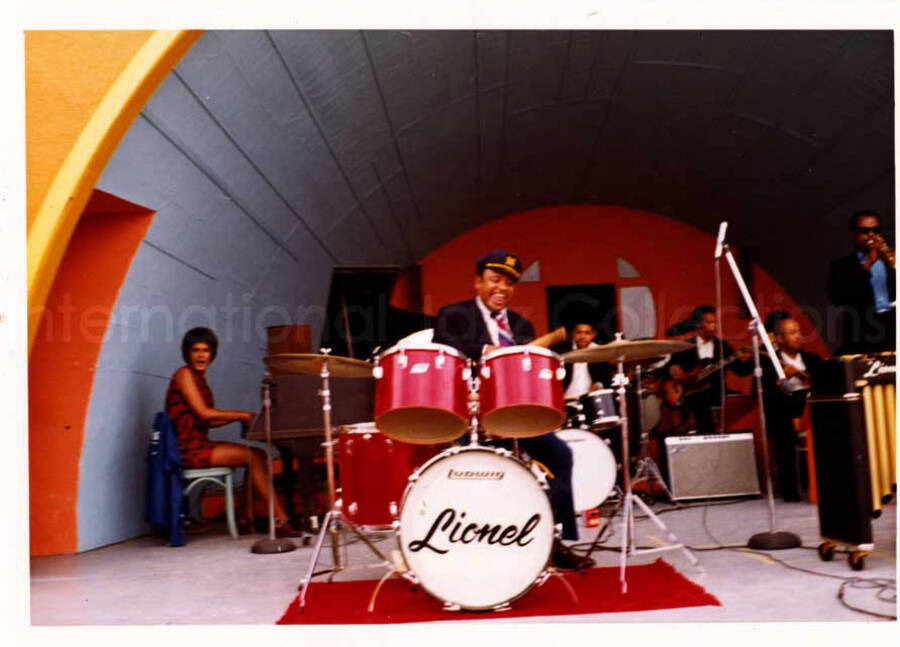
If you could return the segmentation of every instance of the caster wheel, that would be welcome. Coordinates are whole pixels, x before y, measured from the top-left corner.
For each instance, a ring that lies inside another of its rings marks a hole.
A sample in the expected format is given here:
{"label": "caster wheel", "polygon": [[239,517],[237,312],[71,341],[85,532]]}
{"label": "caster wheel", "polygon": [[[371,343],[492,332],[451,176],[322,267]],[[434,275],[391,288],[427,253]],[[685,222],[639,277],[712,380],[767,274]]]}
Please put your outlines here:
{"label": "caster wheel", "polygon": [[818,552],[819,556],[822,561],[832,561],[834,556],[835,546],[827,542],[824,542],[818,545]]}
{"label": "caster wheel", "polygon": [[866,553],[864,552],[853,552],[849,554],[848,560],[851,567],[853,571],[860,571],[864,569],[865,564],[864,560]]}

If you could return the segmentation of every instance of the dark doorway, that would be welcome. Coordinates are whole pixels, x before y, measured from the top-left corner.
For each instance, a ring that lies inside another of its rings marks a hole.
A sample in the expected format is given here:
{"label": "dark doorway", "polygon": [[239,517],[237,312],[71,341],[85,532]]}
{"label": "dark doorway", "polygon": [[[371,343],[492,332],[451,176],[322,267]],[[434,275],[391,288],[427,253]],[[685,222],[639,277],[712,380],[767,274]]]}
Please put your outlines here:
{"label": "dark doorway", "polygon": [[582,321],[595,324],[598,330],[597,343],[606,343],[612,340],[618,327],[618,317],[614,284],[589,284],[583,285],[548,286],[546,290],[549,330],[553,330],[560,326],[564,326],[569,330],[577,323]]}

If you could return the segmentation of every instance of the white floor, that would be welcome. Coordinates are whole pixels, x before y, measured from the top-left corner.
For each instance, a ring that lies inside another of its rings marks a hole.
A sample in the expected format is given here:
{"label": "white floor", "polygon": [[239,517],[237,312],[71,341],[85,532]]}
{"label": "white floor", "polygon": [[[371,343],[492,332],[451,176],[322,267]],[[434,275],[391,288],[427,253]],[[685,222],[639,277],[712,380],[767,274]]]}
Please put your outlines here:
{"label": "white floor", "polygon": [[[281,555],[253,555],[249,548],[260,536],[251,534],[234,541],[216,527],[206,534],[190,536],[185,547],[171,548],[159,537],[144,537],[82,554],[33,558],[31,564],[31,622],[41,625],[273,624],[280,617],[292,599],[313,550],[309,547]],[[770,555],[793,566],[833,576],[820,577],[785,567],[764,554],[742,550],[696,551],[704,572],[693,568],[678,551],[664,554],[667,561],[719,599],[723,605],[630,613],[503,619],[477,622],[551,622],[560,623],[613,622],[878,621],[843,606],[836,596],[843,578],[896,579],[896,507],[892,503],[874,523],[875,550],[868,555],[864,571],[852,572],[843,554],[831,562],[821,562],[816,551],[808,548],[774,552]],[[695,547],[742,544],[754,533],[768,529],[768,512],[762,500],[749,500],[730,505],[698,507],[667,512],[660,517],[686,544]],[[799,534],[805,546],[814,548],[819,542],[817,508],[806,503],[777,504],[778,527]],[[896,614],[895,604],[877,598],[878,591],[862,582],[846,590],[845,600],[850,604],[883,614]],[[649,546],[661,544],[664,535],[648,520],[637,521],[638,542]],[[348,548],[351,566],[371,562],[370,553],[358,542]],[[346,579],[379,577],[384,571],[370,568],[340,574]],[[599,566],[614,566],[619,555],[609,550],[595,553]],[[582,538],[590,542],[597,530],[582,530]],[[656,556],[635,557],[630,563],[651,562]],[[393,549],[393,538],[383,538],[379,546]],[[616,547],[615,536],[604,545]],[[329,558],[325,550],[322,561],[327,565]]]}

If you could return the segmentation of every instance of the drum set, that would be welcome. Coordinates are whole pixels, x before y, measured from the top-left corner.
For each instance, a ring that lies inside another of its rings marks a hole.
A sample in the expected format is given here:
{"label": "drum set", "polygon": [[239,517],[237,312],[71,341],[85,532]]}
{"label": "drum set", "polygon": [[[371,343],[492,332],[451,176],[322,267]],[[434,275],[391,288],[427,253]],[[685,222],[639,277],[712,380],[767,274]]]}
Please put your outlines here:
{"label": "drum set", "polygon": [[[477,365],[449,345],[399,342],[369,362],[322,353],[269,355],[264,359],[272,374],[320,374],[329,506],[304,578],[300,581],[299,609],[304,609],[310,581],[318,575],[329,574],[329,580],[346,567],[340,549],[342,532],[352,532],[376,555],[387,572],[372,594],[370,611],[383,581],[396,573],[443,602],[446,609],[502,610],[555,572],[549,565],[553,543],[558,534],[548,496],[547,474],[537,464],[525,462],[518,452],[518,440],[555,432],[573,451],[573,489],[576,511],[588,510],[602,503],[616,487],[617,458],[595,431],[620,427],[622,440],[623,509],[621,579],[625,591],[625,557],[636,553],[627,443],[628,429],[623,362],[662,356],[686,348],[687,343],[662,340],[619,341],[562,355],[536,345],[505,347],[485,354]],[[341,427],[335,441],[331,424],[332,399],[328,381],[333,377],[371,377],[375,379],[374,421]],[[590,393],[567,412],[562,387],[566,362],[617,362],[618,414],[612,390]],[[367,530],[394,530],[398,545],[390,560],[370,539]],[[331,535],[332,567],[315,571],[327,535]],[[695,565],[697,560],[677,542],[661,549],[681,548]],[[335,479],[335,444],[340,471],[340,490]],[[635,499],[661,528],[665,528],[640,499]],[[571,429],[574,420],[590,422]]]}

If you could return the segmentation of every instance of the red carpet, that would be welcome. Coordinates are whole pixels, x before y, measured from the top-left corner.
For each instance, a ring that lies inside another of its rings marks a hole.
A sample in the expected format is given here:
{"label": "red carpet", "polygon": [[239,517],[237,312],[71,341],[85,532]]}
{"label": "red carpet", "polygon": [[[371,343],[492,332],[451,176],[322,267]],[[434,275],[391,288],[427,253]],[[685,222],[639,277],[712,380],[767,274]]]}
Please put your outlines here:
{"label": "red carpet", "polygon": [[409,583],[396,577],[386,582],[379,593],[373,613],[367,613],[367,605],[378,580],[359,580],[333,583],[313,582],[308,591],[306,609],[300,614],[296,597],[277,624],[375,624],[518,617],[587,614],[664,609],[710,605],[721,606],[720,602],[701,587],[684,577],[661,558],[652,564],[632,566],[627,568],[628,594],[619,594],[618,567],[594,568],[582,573],[568,573],[563,576],[578,596],[577,604],[558,577],[553,577],[514,603],[510,611],[500,613],[486,612],[444,612],[441,603],[419,589],[412,590]]}

